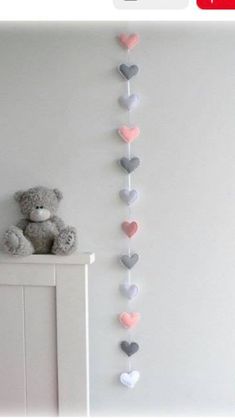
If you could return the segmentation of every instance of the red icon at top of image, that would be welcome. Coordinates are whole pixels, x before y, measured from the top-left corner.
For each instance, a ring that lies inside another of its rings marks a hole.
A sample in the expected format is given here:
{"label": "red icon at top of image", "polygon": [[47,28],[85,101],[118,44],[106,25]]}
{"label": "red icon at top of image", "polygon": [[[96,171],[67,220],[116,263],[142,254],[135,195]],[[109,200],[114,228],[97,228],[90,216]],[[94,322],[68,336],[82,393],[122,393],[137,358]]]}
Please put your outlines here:
{"label": "red icon at top of image", "polygon": [[200,8],[205,9],[235,9],[235,0],[197,0],[197,4]]}

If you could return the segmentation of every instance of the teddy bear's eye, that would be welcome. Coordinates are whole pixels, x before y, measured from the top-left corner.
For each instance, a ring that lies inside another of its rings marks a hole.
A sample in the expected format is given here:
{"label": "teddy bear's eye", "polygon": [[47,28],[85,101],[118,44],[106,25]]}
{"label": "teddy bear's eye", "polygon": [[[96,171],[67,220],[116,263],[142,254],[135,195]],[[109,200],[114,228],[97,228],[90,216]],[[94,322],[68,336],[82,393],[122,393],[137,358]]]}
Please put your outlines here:
{"label": "teddy bear's eye", "polygon": [[36,205],[36,209],[39,209],[41,207],[37,206]]}
{"label": "teddy bear's eye", "polygon": [[43,206],[40,206],[40,209],[43,209]]}

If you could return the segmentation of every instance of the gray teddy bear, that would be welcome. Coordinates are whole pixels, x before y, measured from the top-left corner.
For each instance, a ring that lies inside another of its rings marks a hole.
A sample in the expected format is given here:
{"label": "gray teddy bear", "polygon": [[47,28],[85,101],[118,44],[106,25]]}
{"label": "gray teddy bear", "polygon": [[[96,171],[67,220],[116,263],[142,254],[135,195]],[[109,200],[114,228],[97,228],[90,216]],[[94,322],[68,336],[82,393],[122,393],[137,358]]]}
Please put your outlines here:
{"label": "gray teddy bear", "polygon": [[75,228],[69,226],[65,227],[64,223],[56,214],[60,201],[63,197],[61,192],[56,189],[51,189],[44,187],[35,187],[25,191],[16,192],[14,196],[20,207],[21,212],[24,217],[16,226],[11,226],[5,233],[3,240],[4,249],[11,255],[26,256],[33,254],[47,254],[49,253],[63,255],[69,255],[75,251],[77,243],[77,236]]}

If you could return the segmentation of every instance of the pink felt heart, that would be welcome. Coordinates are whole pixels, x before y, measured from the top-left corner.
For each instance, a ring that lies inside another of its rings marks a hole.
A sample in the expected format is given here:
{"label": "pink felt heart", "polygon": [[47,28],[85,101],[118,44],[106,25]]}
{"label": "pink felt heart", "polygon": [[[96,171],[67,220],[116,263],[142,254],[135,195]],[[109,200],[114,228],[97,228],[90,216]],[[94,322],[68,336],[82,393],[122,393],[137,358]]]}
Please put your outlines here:
{"label": "pink felt heart", "polygon": [[129,127],[124,125],[118,129],[118,133],[123,140],[127,143],[131,143],[136,139],[138,138],[140,134],[140,130],[139,127],[135,126],[136,127]]}
{"label": "pink felt heart", "polygon": [[138,225],[136,221],[131,222],[126,221],[122,223],[122,229],[126,235],[130,238],[134,235],[135,235],[138,230]]}
{"label": "pink felt heart", "polygon": [[129,313],[125,312],[122,312],[119,316],[119,320],[121,324],[124,328],[131,328],[135,326],[139,322],[140,318],[140,314],[137,312],[133,312]]}
{"label": "pink felt heart", "polygon": [[139,35],[137,34],[132,34],[128,35],[123,33],[119,36],[119,40],[122,46],[127,49],[130,50],[132,49],[139,43],[140,39]]}

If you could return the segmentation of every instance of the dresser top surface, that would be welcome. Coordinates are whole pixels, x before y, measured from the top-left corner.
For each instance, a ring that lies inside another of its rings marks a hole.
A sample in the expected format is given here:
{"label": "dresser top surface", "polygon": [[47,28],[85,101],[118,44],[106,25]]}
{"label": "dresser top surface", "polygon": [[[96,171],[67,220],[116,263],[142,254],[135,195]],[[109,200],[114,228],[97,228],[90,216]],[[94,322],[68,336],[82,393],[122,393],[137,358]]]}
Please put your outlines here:
{"label": "dresser top surface", "polygon": [[2,253],[0,255],[0,264],[48,264],[53,265],[57,264],[70,265],[85,265],[92,264],[95,260],[95,253],[86,252],[82,253],[76,252],[74,254],[67,256],[61,256],[49,254],[43,255],[33,255],[25,257],[14,256],[10,256]]}

